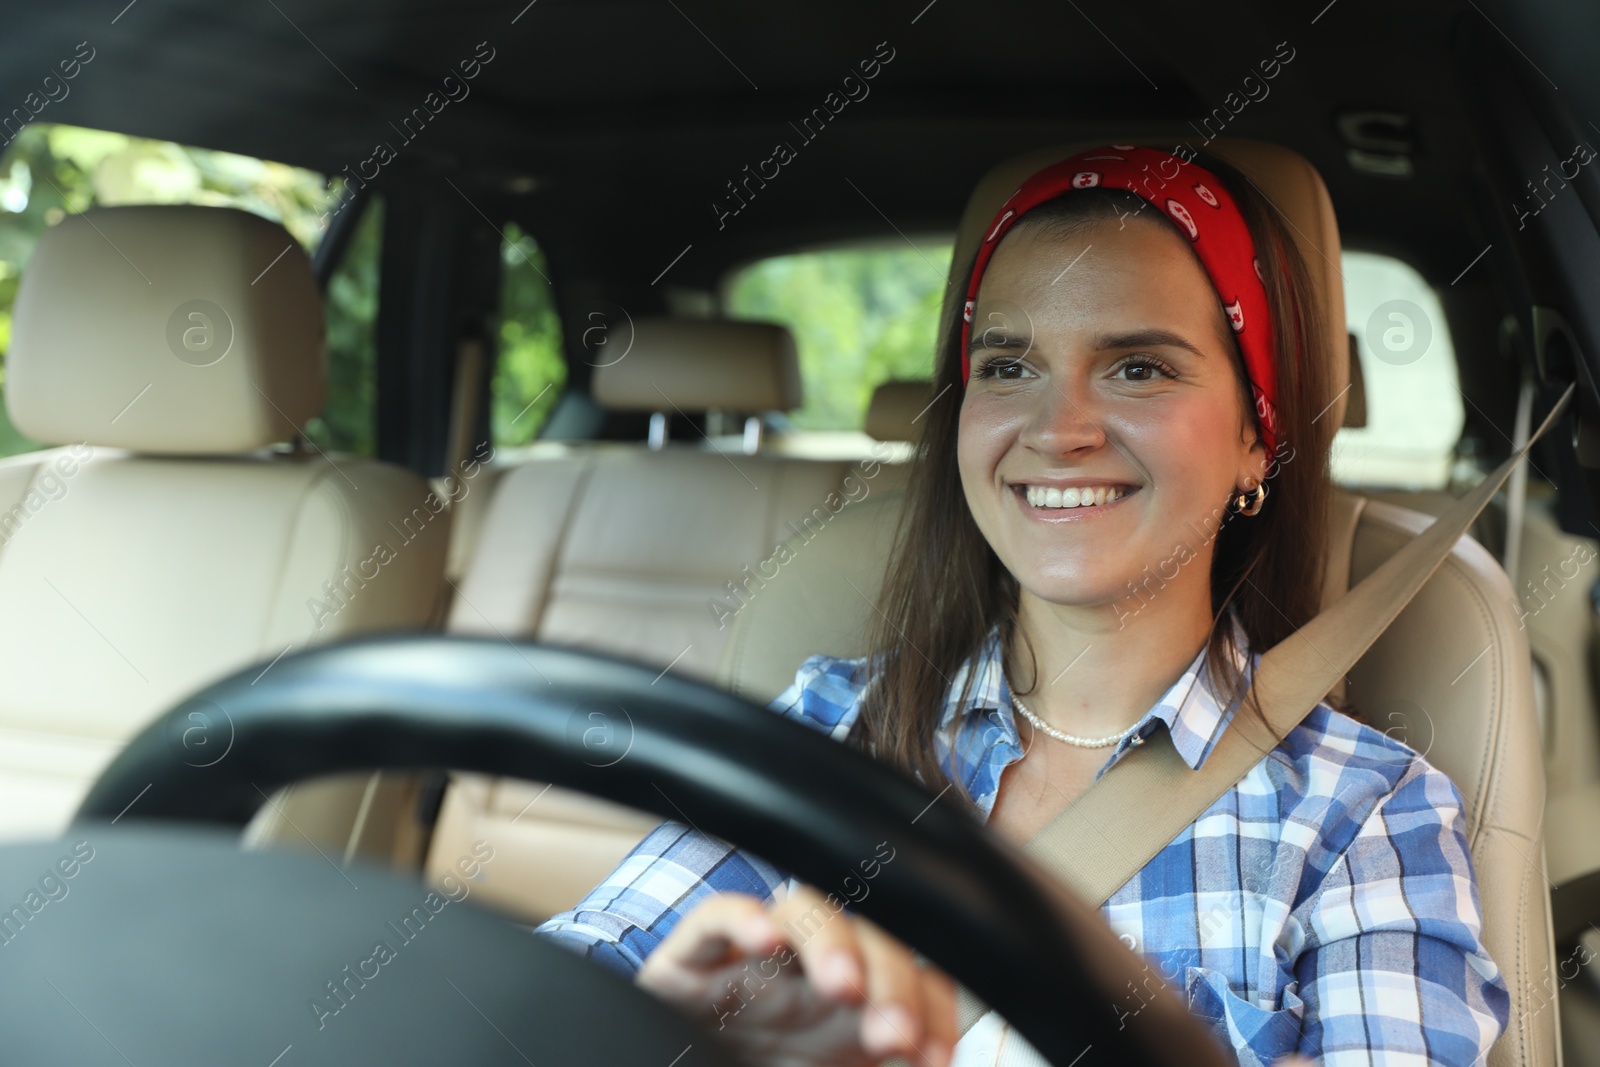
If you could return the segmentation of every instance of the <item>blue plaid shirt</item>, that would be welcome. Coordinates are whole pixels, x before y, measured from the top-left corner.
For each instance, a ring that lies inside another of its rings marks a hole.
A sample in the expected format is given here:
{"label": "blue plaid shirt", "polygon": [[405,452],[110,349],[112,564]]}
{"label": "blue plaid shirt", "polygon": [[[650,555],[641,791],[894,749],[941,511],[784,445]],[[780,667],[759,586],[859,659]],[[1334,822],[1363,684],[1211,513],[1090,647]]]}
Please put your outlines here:
{"label": "blue plaid shirt", "polygon": [[[1109,924],[1161,980],[1173,987],[1245,1065],[1267,1064],[1295,1050],[1329,1064],[1478,1064],[1508,1022],[1509,998],[1500,972],[1480,942],[1481,911],[1465,831],[1464,802],[1452,782],[1414,750],[1322,703],[1270,753],[1102,906]],[[768,899],[790,876],[752,854],[670,820],[653,831],[577,907],[551,918],[536,931],[630,977],[684,914],[714,892],[741,892]],[[962,782],[988,819],[1004,769],[1022,756],[996,628],[952,679],[937,741],[946,773]],[[1233,712],[1214,693],[1202,651],[1098,772],[1107,774],[1135,744],[1163,725],[1187,765],[1200,768]],[[771,703],[771,709],[842,740],[855,722],[864,685],[853,679],[864,660],[815,655],[803,661],[791,686]],[[992,1012],[956,1046],[960,1066],[1044,1062]],[[1132,988],[1117,1008],[1126,1025],[1145,1003]],[[958,700],[968,670],[977,672],[969,701]],[[1233,621],[1239,649],[1248,648],[1241,628]]]}

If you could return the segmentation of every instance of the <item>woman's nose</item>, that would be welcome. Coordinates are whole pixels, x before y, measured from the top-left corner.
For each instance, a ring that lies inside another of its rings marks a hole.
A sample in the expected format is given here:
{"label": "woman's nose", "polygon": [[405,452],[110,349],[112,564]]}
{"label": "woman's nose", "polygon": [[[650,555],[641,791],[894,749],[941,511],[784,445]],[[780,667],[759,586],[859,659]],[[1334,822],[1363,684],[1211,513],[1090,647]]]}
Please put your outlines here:
{"label": "woman's nose", "polygon": [[1103,444],[1106,439],[1101,406],[1086,382],[1065,380],[1054,377],[1045,380],[1036,394],[1037,400],[1024,431],[1024,443],[1048,453],[1065,453]]}

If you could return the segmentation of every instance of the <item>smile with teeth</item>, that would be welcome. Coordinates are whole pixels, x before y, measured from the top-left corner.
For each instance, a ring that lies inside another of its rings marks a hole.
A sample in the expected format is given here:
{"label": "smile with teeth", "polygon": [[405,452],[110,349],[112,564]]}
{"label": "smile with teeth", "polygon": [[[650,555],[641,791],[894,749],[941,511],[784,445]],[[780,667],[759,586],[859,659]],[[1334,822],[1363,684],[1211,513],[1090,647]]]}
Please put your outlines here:
{"label": "smile with teeth", "polygon": [[1107,485],[1064,489],[1030,485],[1025,487],[1026,500],[1030,506],[1041,508],[1068,508],[1104,505],[1127,495],[1131,490],[1127,487]]}

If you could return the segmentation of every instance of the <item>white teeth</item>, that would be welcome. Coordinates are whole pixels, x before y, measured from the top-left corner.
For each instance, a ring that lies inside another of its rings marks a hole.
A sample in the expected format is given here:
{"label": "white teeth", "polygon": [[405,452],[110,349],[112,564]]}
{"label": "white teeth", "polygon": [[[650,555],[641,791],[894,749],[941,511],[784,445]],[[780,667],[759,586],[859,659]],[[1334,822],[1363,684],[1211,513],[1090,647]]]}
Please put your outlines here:
{"label": "white teeth", "polygon": [[1061,489],[1054,487],[1026,486],[1025,491],[1027,502],[1033,507],[1063,508],[1097,506],[1114,501],[1128,494],[1127,490],[1110,486],[1104,486]]}

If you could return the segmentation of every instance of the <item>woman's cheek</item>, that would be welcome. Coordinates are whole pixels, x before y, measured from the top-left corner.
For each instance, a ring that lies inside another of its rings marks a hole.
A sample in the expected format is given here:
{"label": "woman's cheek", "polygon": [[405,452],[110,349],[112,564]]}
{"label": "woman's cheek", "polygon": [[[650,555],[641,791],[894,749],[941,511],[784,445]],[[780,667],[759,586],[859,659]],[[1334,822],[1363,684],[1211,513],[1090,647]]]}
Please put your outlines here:
{"label": "woman's cheek", "polygon": [[1005,454],[1008,444],[1017,434],[1019,420],[1015,414],[995,406],[992,398],[971,398],[963,405],[958,430],[958,460],[964,480],[975,485],[992,478],[994,469]]}
{"label": "woman's cheek", "polygon": [[[1243,446],[1233,444],[1238,431],[1236,416],[1214,410],[1212,405],[1176,402],[1150,404],[1125,427],[1131,451],[1145,463],[1150,477],[1169,502],[1169,510],[1189,515],[1207,512],[1213,504],[1224,499],[1233,481]],[[1183,522],[1174,515],[1178,526]]]}

